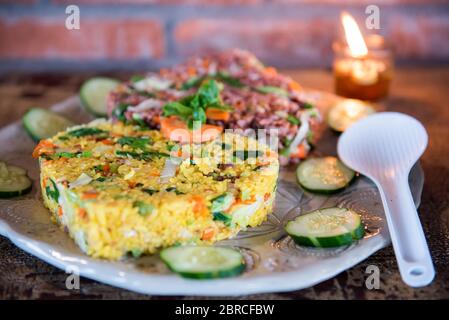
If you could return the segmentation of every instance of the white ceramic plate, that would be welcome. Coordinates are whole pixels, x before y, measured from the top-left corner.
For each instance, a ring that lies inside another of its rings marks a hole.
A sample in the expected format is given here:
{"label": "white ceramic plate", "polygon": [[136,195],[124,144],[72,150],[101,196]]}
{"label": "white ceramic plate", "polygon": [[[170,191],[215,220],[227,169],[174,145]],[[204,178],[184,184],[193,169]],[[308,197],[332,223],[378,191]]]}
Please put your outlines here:
{"label": "white ceramic plate", "polygon": [[[66,233],[50,221],[50,214],[41,204],[38,180],[39,175],[37,161],[31,158],[31,153],[35,144],[27,136],[19,123],[15,123],[0,130],[0,160],[27,168],[30,177],[34,180],[33,191],[25,196],[9,200],[0,200],[0,234],[6,237],[23,250],[63,270],[76,270],[82,276],[115,286],[146,294],[169,295],[196,295],[223,296],[294,290],[308,287],[330,278],[362,261],[378,250],[390,244],[380,197],[374,185],[367,178],[359,177],[348,189],[334,196],[318,196],[303,192],[294,181],[294,172],[282,170],[274,212],[264,224],[240,233],[236,239],[222,241],[219,245],[229,245],[240,249],[244,254],[247,264],[247,270],[239,277],[215,280],[190,280],[184,279],[169,271],[156,255],[114,262],[90,258],[82,253]],[[283,227],[287,221],[304,212],[318,208],[331,206],[343,206],[355,209],[360,213],[367,228],[365,238],[352,245],[336,249],[313,249],[296,246],[290,238],[285,235]],[[52,108],[80,123],[88,121],[90,117],[80,108],[78,97],[73,97]],[[409,179],[416,205],[418,206],[424,179],[420,165],[415,165]],[[313,100],[328,101],[324,94],[311,91],[310,96]]]}

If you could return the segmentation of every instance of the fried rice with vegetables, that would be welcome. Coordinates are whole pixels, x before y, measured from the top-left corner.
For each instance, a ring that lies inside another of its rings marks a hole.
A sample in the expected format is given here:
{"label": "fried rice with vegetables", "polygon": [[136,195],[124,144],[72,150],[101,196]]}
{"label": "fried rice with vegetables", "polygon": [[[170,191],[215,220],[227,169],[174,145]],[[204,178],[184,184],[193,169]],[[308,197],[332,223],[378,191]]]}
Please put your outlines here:
{"label": "fried rice with vegetables", "polygon": [[96,120],[86,125],[72,127],[48,139],[41,140],[34,150],[33,156],[39,159],[41,172],[40,182],[44,204],[52,213],[53,219],[66,229],[82,251],[91,256],[109,259],[118,259],[130,254],[136,257],[146,253],[153,253],[159,249],[179,244],[208,244],[231,237],[250,226],[256,226],[263,222],[271,211],[275,195],[279,168],[278,156],[268,146],[248,137],[227,133],[222,134],[202,144],[174,142],[166,138],[160,131],[145,129],[138,125],[102,120]]}

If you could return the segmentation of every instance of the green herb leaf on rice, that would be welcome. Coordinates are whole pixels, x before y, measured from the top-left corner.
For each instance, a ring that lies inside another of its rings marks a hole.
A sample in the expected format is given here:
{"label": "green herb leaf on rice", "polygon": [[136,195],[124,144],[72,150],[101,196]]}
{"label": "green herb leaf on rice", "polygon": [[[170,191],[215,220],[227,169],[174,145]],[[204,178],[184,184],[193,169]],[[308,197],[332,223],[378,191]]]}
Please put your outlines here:
{"label": "green herb leaf on rice", "polygon": [[59,196],[60,194],[56,184],[51,178],[50,181],[52,184],[53,188],[49,187],[51,186],[46,186],[46,189],[45,187],[47,197],[54,200],[56,202],[58,202]]}
{"label": "green herb leaf on rice", "polygon": [[81,128],[69,131],[68,134],[69,135],[76,137],[81,137],[85,136],[94,135],[107,134],[108,132],[104,130],[98,128],[92,127],[85,127]]}
{"label": "green herb leaf on rice", "polygon": [[55,153],[55,156],[59,158],[72,158],[76,156],[76,153],[66,152],[57,152],[59,153]]}
{"label": "green herb leaf on rice", "polygon": [[279,87],[271,86],[259,86],[261,87],[256,87],[255,90],[261,93],[268,94],[270,94],[269,93],[287,97],[289,95],[287,91],[284,89]]}
{"label": "green herb leaf on rice", "polygon": [[81,158],[85,158],[92,157],[92,152],[90,151],[84,151],[80,152],[59,152],[54,154],[54,157],[61,158],[76,158],[74,157]]}
{"label": "green herb leaf on rice", "polygon": [[117,150],[115,155],[120,156],[129,157],[140,160],[148,160],[152,158],[159,157],[169,157],[170,155],[165,153],[154,151],[146,151],[139,153],[140,152],[129,151]]}
{"label": "green herb leaf on rice", "polygon": [[164,190],[167,192],[175,192],[175,194],[179,195],[186,194],[180,191],[175,187],[169,187]]}
{"label": "green herb leaf on rice", "polygon": [[181,87],[182,90],[188,90],[192,88],[198,87],[205,78],[204,76],[195,76],[197,77],[193,77],[186,81]]}
{"label": "green herb leaf on rice", "polygon": [[313,104],[306,102],[301,106],[305,109],[313,109],[315,108]]}
{"label": "green herb leaf on rice", "polygon": [[216,197],[211,200],[211,208],[210,208],[212,212],[219,212],[227,210],[232,204],[234,200],[234,196],[230,193],[226,192]]}
{"label": "green herb leaf on rice", "polygon": [[135,248],[131,250],[131,255],[135,258],[139,258],[143,253],[143,251],[142,250],[138,248]]}
{"label": "green herb leaf on rice", "polygon": [[216,74],[216,78],[224,83],[228,84],[228,85],[239,88],[245,87],[245,83],[244,85],[238,78],[233,77],[227,73],[225,72],[219,72]]}
{"label": "green herb leaf on rice", "polygon": [[134,83],[135,83],[144,79],[145,77],[142,75],[133,75],[130,79],[131,82]]}
{"label": "green herb leaf on rice", "polygon": [[163,115],[167,117],[173,115],[179,116],[181,118],[185,120],[191,115],[192,111],[193,110],[189,107],[180,102],[168,102],[163,108]]}
{"label": "green herb leaf on rice", "polygon": [[147,188],[143,188],[142,191],[150,195],[152,195],[159,192],[158,190],[151,189]]}
{"label": "green herb leaf on rice", "polygon": [[213,220],[220,221],[222,221],[226,226],[230,226],[232,221],[232,217],[229,215],[222,212],[214,212],[213,215]]}
{"label": "green herb leaf on rice", "polygon": [[117,142],[118,143],[123,146],[124,145],[128,145],[133,149],[139,149],[143,150],[145,149],[147,145],[152,143],[152,140],[148,137],[141,137],[125,136],[118,139]]}
{"label": "green herb leaf on rice", "polygon": [[129,106],[128,104],[121,103],[113,110],[112,114],[116,119],[125,123],[126,123],[127,119],[126,120],[125,113],[126,111]]}
{"label": "green herb leaf on rice", "polygon": [[165,117],[172,116],[176,116],[186,122],[189,129],[197,129],[202,124],[206,123],[207,118],[205,109],[212,108],[228,111],[233,110],[230,106],[223,104],[220,97],[220,85],[214,80],[210,79],[203,82],[195,94],[184,98],[176,102],[171,102],[164,105],[163,110],[163,114]]}
{"label": "green herb leaf on rice", "polygon": [[138,211],[139,215],[144,216],[146,216],[152,213],[154,209],[153,205],[137,200],[139,201],[134,201],[133,206],[134,207],[138,208]]}
{"label": "green herb leaf on rice", "polygon": [[300,124],[300,120],[295,117],[291,115],[288,115],[286,119],[291,123],[295,125],[299,125]]}
{"label": "green herb leaf on rice", "polygon": [[148,130],[149,128],[148,124],[145,121],[141,115],[137,113],[133,113],[132,116],[132,118],[134,122],[139,128],[141,130]]}

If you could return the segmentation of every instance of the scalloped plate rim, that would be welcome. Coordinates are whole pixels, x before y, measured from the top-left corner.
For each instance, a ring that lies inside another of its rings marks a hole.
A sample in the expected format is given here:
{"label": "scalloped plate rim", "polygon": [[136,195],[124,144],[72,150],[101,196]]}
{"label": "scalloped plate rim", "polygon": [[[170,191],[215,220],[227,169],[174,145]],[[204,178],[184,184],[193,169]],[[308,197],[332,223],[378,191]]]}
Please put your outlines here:
{"label": "scalloped plate rim", "polygon": [[[64,262],[64,254],[51,248],[51,245],[42,241],[31,239],[11,229],[9,225],[0,219],[0,234],[10,239],[17,247],[62,270],[75,266],[79,268],[80,276],[121,288],[145,294],[164,295],[231,296],[272,292],[286,292],[309,287],[333,277],[362,261],[377,251],[387,246],[390,242],[384,227],[378,236],[363,240],[364,245],[356,245],[350,250],[320,262],[321,270],[332,267],[332,271],[316,271],[316,265],[311,265],[296,271],[277,272],[270,276],[266,275],[259,275],[248,278],[239,277],[213,280],[188,280],[172,274],[166,275],[150,275],[143,273],[129,274],[129,280],[122,276],[123,281],[113,279],[120,276],[121,271],[105,260],[96,260],[92,262],[87,262],[83,259],[78,259],[69,263]],[[346,255],[351,255],[353,259],[345,259],[341,262]],[[236,293],[236,285],[247,287],[239,289]],[[302,281],[292,281],[292,276]],[[106,275],[95,271],[109,272]],[[336,260],[340,261],[337,268],[335,264]],[[143,286],[136,283],[142,281]],[[86,255],[86,259],[92,259]],[[182,290],[178,289],[181,284]]]}

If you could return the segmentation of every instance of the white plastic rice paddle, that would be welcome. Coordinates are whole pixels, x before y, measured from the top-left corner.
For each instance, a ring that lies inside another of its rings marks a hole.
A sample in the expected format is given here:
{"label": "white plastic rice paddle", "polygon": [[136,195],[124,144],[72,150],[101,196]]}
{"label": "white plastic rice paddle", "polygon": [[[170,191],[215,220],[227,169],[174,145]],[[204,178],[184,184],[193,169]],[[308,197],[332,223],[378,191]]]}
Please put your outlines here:
{"label": "white plastic rice paddle", "polygon": [[390,234],[400,272],[405,283],[413,287],[425,286],[433,280],[435,273],[430,254],[408,183],[409,172],[414,164],[420,157],[426,148],[428,140],[427,134],[421,123],[412,117],[404,114],[392,112],[383,112],[372,115],[355,123],[344,132],[338,141],[338,154],[340,158],[346,165],[373,180],[379,190],[383,204]]}

